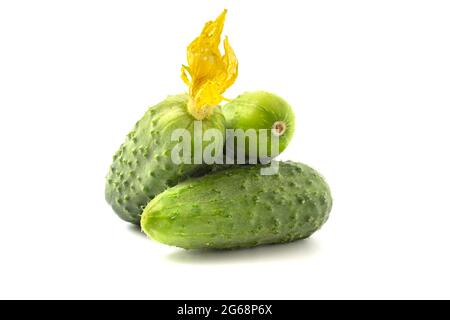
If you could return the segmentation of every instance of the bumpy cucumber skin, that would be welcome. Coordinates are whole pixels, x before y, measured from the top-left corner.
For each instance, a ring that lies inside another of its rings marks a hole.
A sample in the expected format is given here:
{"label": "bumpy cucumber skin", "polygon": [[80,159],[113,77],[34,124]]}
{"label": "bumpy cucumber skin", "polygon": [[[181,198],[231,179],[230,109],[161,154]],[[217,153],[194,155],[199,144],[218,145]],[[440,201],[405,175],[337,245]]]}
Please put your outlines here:
{"label": "bumpy cucumber skin", "polygon": [[[185,164],[175,165],[171,158],[171,151],[178,142],[171,142],[171,136],[174,129],[185,128],[191,132],[191,137],[194,138],[193,131],[195,119],[187,112],[188,95],[174,95],[154,106],[149,108],[141,120],[137,122],[133,130],[128,134],[127,138],[115,155],[107,177],[106,190],[106,200],[121,219],[139,225],[142,211],[151,199],[166,189],[191,176],[199,175],[209,170],[209,166],[198,164]],[[210,118],[202,121],[203,131],[213,127],[224,133],[225,127],[225,120],[218,107]]]}
{"label": "bumpy cucumber skin", "polygon": [[283,243],[309,237],[327,221],[332,205],[332,199],[328,185],[316,171],[304,164],[288,162],[280,163],[279,174],[268,176],[259,175],[262,165],[246,166],[238,166],[201,177],[187,180],[155,197],[144,210],[141,221],[142,230],[153,239],[162,243],[187,249],[200,249],[209,248],[220,249],[243,248],[266,244]]}
{"label": "bumpy cucumber skin", "polygon": [[[241,129],[245,131],[249,129],[271,129],[276,121],[283,121],[286,125],[286,131],[279,138],[279,152],[272,153],[271,148],[271,131],[267,130],[267,155],[272,159],[285,150],[291,140],[295,130],[295,115],[290,105],[282,98],[274,94],[263,91],[256,91],[252,92],[246,92],[240,95],[229,103],[221,107],[226,120],[226,129]],[[245,150],[243,150],[247,157],[249,154],[249,146],[247,141]],[[236,147],[235,152],[239,151]]]}

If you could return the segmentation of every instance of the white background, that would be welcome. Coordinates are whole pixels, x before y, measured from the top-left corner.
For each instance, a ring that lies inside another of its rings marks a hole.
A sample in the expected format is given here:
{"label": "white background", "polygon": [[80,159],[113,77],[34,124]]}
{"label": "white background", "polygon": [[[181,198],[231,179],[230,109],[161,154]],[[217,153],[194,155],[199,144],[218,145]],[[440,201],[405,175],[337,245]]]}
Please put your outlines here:
{"label": "white background", "polygon": [[[450,207],[449,203],[450,159],[450,5],[448,1],[206,1],[16,1],[0,1],[0,298],[213,298],[277,298],[450,298]],[[129,130],[148,108],[169,95],[187,90],[178,76],[188,43],[197,36],[206,21],[215,18],[226,6],[229,10],[225,31],[240,61],[240,77],[226,96],[233,97],[246,90],[266,89],[282,96],[294,106],[298,122],[294,139],[282,158],[302,161],[318,169],[328,180],[334,196],[334,206],[329,222],[309,240],[290,244],[227,252],[190,252],[157,244],[117,218],[104,200],[104,179],[113,154]]]}

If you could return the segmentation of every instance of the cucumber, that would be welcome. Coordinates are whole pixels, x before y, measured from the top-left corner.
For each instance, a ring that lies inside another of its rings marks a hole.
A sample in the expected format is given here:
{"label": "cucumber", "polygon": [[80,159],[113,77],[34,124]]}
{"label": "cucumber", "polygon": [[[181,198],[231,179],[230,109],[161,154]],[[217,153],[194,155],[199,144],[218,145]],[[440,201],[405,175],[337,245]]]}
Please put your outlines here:
{"label": "cucumber", "polygon": [[[166,189],[193,175],[198,175],[212,168],[203,163],[195,164],[193,160],[189,163],[174,164],[171,158],[173,147],[179,143],[171,141],[172,132],[176,129],[188,128],[194,145],[194,124],[195,118],[187,111],[187,104],[190,98],[186,95],[175,95],[150,108],[129,134],[125,142],[115,154],[106,181],[106,199],[118,216],[124,220],[138,225],[142,211],[152,198]],[[202,127],[204,131],[210,128],[219,129],[224,135],[225,127],[225,120],[219,108],[215,108],[209,117],[202,120]],[[200,142],[204,147],[205,143]]]}
{"label": "cucumber", "polygon": [[[291,139],[294,133],[295,127],[295,118],[293,110],[287,102],[277,95],[268,92],[260,91],[243,93],[229,103],[222,107],[226,122],[226,128],[235,130],[240,129],[244,131],[251,129],[255,129],[257,133],[253,143],[250,143],[250,139],[248,135],[244,143],[239,144],[238,139],[227,136],[227,152],[234,149],[234,154],[232,158],[236,158],[239,153],[245,155],[245,162],[249,162],[255,164],[259,160],[263,160],[272,159],[285,150]],[[274,142],[274,137],[278,137],[278,149]],[[264,141],[261,136],[262,132],[268,138]],[[234,141],[234,146],[229,145]],[[261,149],[265,147],[265,151]]]}
{"label": "cucumber", "polygon": [[223,249],[253,247],[258,245],[288,242],[309,237],[327,221],[332,205],[332,200],[329,188],[323,178],[313,169],[303,164],[290,162],[280,163],[278,174],[266,176],[259,174],[264,165],[238,166],[197,178],[189,179],[165,191],[154,198],[144,210],[141,221],[142,230],[153,239],[162,243],[187,249],[197,249],[208,248]]}
{"label": "cucumber", "polygon": [[[141,212],[152,198],[169,187],[190,176],[199,174],[212,168],[205,163],[213,164],[219,155],[223,155],[223,140],[225,133],[225,120],[218,106],[223,99],[223,94],[234,82],[238,73],[238,61],[227,38],[223,41],[224,55],[219,49],[226,13],[226,9],[213,21],[207,22],[199,36],[192,41],[187,48],[187,65],[182,65],[181,78],[189,88],[188,94],[168,97],[165,101],[149,109],[130,134],[115,156],[107,178],[106,191],[106,199],[120,218],[139,225]],[[182,143],[183,159],[175,161],[172,156]],[[179,141],[172,142],[173,135],[181,129],[189,129],[182,132]],[[190,145],[191,155],[185,155],[186,147]],[[195,131],[201,122],[201,129]],[[215,133],[207,130],[216,129]],[[210,157],[203,159],[204,154]],[[190,136],[187,139],[185,133]]]}

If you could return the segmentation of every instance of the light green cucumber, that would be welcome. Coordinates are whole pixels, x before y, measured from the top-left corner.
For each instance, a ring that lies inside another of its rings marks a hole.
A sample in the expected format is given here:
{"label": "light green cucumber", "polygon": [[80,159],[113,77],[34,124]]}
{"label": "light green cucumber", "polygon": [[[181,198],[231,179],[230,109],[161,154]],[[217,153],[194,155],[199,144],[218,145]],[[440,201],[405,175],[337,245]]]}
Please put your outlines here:
{"label": "light green cucumber", "polygon": [[303,164],[290,162],[283,163],[279,162],[279,173],[272,175],[261,176],[262,165],[238,166],[201,177],[189,179],[165,191],[154,198],[144,210],[141,221],[142,230],[153,239],[162,243],[188,249],[214,248],[221,249],[253,247],[258,245],[287,242],[309,237],[327,221],[332,205],[332,200],[329,188],[323,178],[313,169]]}
{"label": "light green cucumber", "polygon": [[[171,157],[171,152],[178,141],[172,141],[171,136],[175,129],[186,129],[190,132],[193,147],[195,137],[193,132],[195,119],[187,110],[188,95],[175,95],[148,109],[142,119],[136,123],[135,127],[128,135],[126,140],[114,156],[107,179],[106,188],[106,199],[121,219],[138,225],[142,211],[152,198],[185,178],[210,170],[210,167],[202,163],[196,164],[174,164]],[[202,131],[212,128],[218,129],[224,135],[225,127],[225,120],[219,108],[215,108],[211,115],[207,118],[202,120]],[[198,139],[203,146],[202,138]],[[192,157],[195,155],[192,147]]]}
{"label": "light green cucumber", "polygon": [[[256,138],[251,138],[250,134],[246,136],[245,144],[241,143],[239,147],[238,138],[230,139],[227,136],[227,147],[234,151],[235,158],[239,152],[245,154],[246,162],[256,163],[256,160],[261,159],[275,158],[279,154],[284,151],[293,136],[295,128],[295,118],[293,110],[285,100],[274,94],[262,91],[256,91],[243,93],[229,103],[222,107],[223,113],[226,118],[226,129],[240,129],[245,132],[250,129],[257,130]],[[265,143],[261,136],[262,132],[267,137]],[[278,147],[274,142],[274,137],[278,138]],[[230,141],[234,141],[234,147],[230,147]],[[252,144],[251,139],[255,139]]]}

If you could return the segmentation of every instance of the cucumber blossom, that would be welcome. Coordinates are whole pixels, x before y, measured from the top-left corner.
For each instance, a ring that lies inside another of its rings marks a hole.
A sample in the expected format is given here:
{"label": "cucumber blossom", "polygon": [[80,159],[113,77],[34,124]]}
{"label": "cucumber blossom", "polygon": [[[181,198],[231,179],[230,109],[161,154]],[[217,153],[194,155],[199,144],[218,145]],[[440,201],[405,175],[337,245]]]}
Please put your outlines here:
{"label": "cucumber blossom", "polygon": [[[187,177],[211,169],[203,163],[195,164],[193,160],[189,163],[174,164],[171,157],[173,148],[177,145],[179,141],[172,141],[171,136],[175,129],[187,129],[194,140],[194,124],[196,120],[187,110],[187,104],[189,99],[187,95],[170,96],[165,100],[149,109],[128,135],[125,142],[115,154],[107,177],[106,190],[106,199],[116,213],[124,220],[135,224],[139,224],[141,212],[153,197]],[[225,129],[224,118],[219,108],[215,108],[209,118],[201,121],[203,130],[214,128],[220,130],[223,134]]]}
{"label": "cucumber blossom", "polygon": [[267,176],[259,175],[263,165],[246,166],[238,166],[201,177],[189,179],[165,191],[154,198],[144,210],[141,221],[142,230],[153,239],[163,243],[188,249],[214,248],[221,249],[249,247],[265,244],[281,243],[309,237],[327,221],[332,205],[332,200],[329,188],[325,181],[315,170],[303,164],[288,162],[280,163],[278,174]]}
{"label": "cucumber blossom", "polygon": [[[250,133],[245,138],[245,143],[240,143],[236,137],[227,137],[227,147],[234,151],[234,155],[245,154],[246,160],[256,164],[255,158],[263,159],[270,158],[274,158],[286,148],[290,141],[293,135],[295,127],[295,118],[293,110],[285,100],[274,94],[262,91],[257,91],[243,93],[222,108],[226,121],[226,128],[236,130],[241,129],[241,131]],[[250,135],[254,130],[256,130],[256,135]],[[279,141],[277,146],[274,137]],[[230,142],[234,143],[230,148]],[[235,130],[235,135],[239,132]]]}

